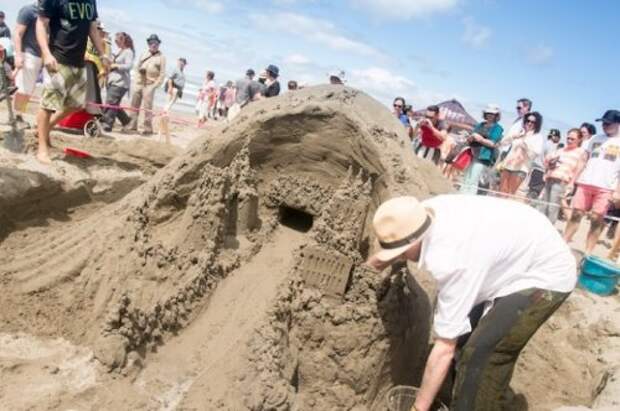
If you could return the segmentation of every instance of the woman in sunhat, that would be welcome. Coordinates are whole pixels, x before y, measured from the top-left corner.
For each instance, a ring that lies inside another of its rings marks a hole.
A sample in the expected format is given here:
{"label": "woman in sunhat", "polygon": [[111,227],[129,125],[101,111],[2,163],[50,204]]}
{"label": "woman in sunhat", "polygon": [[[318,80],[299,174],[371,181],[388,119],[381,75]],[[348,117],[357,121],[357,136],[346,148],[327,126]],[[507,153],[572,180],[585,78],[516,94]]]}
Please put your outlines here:
{"label": "woman in sunhat", "polygon": [[493,166],[496,160],[496,149],[503,135],[503,128],[498,124],[501,115],[498,105],[489,104],[483,112],[484,121],[476,125],[468,141],[472,151],[473,158],[471,163],[464,173],[460,192],[466,194],[476,194],[481,177]]}
{"label": "woman in sunhat", "polygon": [[413,410],[427,411],[451,369],[456,351],[460,350],[457,360],[451,411],[498,410],[502,408],[515,364],[521,351],[540,326],[553,314],[574,288],[577,278],[575,260],[563,239],[544,215],[523,203],[485,196],[442,195],[421,202],[413,197],[398,197],[383,203],[374,214],[373,226],[380,250],[368,260],[368,264],[380,270],[396,261],[404,259],[418,263],[419,267],[430,272],[437,282],[438,294],[433,327],[437,338],[427,361],[421,386]]}

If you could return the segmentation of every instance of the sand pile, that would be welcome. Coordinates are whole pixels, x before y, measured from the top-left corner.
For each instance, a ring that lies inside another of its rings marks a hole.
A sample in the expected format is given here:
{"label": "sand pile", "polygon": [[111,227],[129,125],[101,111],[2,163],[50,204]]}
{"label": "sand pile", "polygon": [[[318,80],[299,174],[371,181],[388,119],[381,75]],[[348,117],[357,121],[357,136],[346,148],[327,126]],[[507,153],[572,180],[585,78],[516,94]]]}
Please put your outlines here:
{"label": "sand pile", "polygon": [[[37,162],[32,153],[23,155],[15,154],[0,148],[0,239],[12,231],[37,224],[49,216],[66,214],[70,209],[89,203],[113,203],[143,183],[179,153],[175,147],[150,141],[119,142],[108,139],[78,139],[59,136],[54,136],[55,149],[53,149],[56,159],[53,166],[45,166]],[[64,155],[61,150],[65,147],[78,148],[91,154],[93,158],[81,159]],[[27,137],[28,147],[34,146],[34,136],[31,132]]]}
{"label": "sand pile", "polygon": [[[2,259],[0,317],[1,331],[58,337],[93,348],[97,360],[110,369],[127,369],[138,363],[144,364],[143,378],[149,375],[149,361],[165,354],[167,348],[191,339],[193,324],[205,323],[199,334],[207,341],[201,365],[210,395],[201,392],[194,401],[193,382],[185,389],[189,403],[238,404],[255,409],[269,409],[278,402],[284,407],[315,401],[320,390],[328,390],[322,403],[328,408],[345,404],[371,405],[385,386],[400,378],[405,363],[420,369],[428,340],[430,306],[425,294],[399,279],[381,284],[379,277],[360,268],[371,243],[369,218],[382,199],[404,192],[424,197],[449,188],[433,167],[412,157],[401,126],[380,104],[360,92],[345,88],[319,87],[253,105],[220,133],[200,139],[147,182],[118,203],[102,209],[77,225],[69,224],[40,238],[28,239],[23,248]],[[319,366],[329,354],[333,359],[333,377],[322,378]],[[236,278],[246,278],[231,289],[227,303],[211,305],[218,297]],[[301,267],[312,274],[315,288],[302,284]],[[425,307],[404,315],[397,301]],[[239,299],[260,285],[264,288],[259,296]],[[240,305],[234,322],[230,323],[230,308]],[[392,339],[408,346],[404,356]],[[239,386],[236,379],[239,375],[251,378]],[[329,279],[332,267],[343,276]],[[303,347],[309,336],[314,345]],[[165,344],[175,333],[181,336]],[[203,386],[199,375],[195,386]]]}
{"label": "sand pile", "polygon": [[[0,351],[0,377],[10,379],[22,371],[32,380],[49,381],[50,374],[62,376],[42,395],[28,397],[8,396],[12,409],[311,410],[384,410],[384,393],[394,384],[419,384],[430,340],[433,289],[428,276],[409,267],[396,267],[384,277],[362,265],[374,246],[369,220],[382,200],[404,193],[423,197],[451,190],[433,165],[414,157],[401,124],[383,107],[360,91],[324,85],[252,104],[231,124],[202,137],[147,182],[118,201],[78,221],[74,219],[33,239],[10,232],[0,247],[0,341],[18,338],[21,345],[46,348],[39,356]],[[588,313],[589,304],[580,293],[536,337],[516,372],[515,387],[526,391],[530,409],[548,409],[564,403],[591,405],[602,368],[594,364],[583,374],[584,364],[601,361],[603,344],[617,340],[617,332],[590,315],[587,325],[574,317]],[[79,387],[70,385],[80,369],[88,375]],[[48,359],[55,358],[65,364],[56,371]],[[48,342],[29,341],[35,336]]]}

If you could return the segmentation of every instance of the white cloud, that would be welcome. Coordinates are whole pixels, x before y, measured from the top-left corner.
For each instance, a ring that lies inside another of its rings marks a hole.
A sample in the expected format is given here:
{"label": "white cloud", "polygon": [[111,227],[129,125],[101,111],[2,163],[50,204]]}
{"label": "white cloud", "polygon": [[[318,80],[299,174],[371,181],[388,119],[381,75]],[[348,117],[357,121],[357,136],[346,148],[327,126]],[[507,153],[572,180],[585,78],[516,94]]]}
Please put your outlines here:
{"label": "white cloud", "polygon": [[333,23],[328,21],[314,18],[294,13],[276,13],[275,15],[255,14],[250,17],[258,29],[266,31],[274,31],[286,33],[299,36],[332,49],[340,51],[345,51],[365,56],[370,56],[377,57],[382,56],[381,52],[366,44],[348,37],[340,32]]}
{"label": "white cloud", "polygon": [[284,58],[284,63],[291,64],[302,65],[306,65],[312,62],[309,58],[302,54],[296,53],[294,53],[289,55]]}
{"label": "white cloud", "polygon": [[214,0],[162,0],[165,5],[172,6],[187,6],[188,4],[191,6],[207,12],[208,13],[219,13],[224,9],[223,5],[220,1]]}
{"label": "white cloud", "polygon": [[492,33],[491,29],[485,26],[479,24],[471,17],[466,17],[462,20],[465,27],[462,39],[464,43],[474,48],[481,48],[485,46],[491,37]]}
{"label": "white cloud", "polygon": [[539,65],[545,65],[550,63],[554,55],[554,50],[549,46],[543,44],[539,44],[528,48],[527,53],[527,59],[530,64]]}
{"label": "white cloud", "polygon": [[433,14],[441,13],[449,11],[455,8],[462,0],[349,0],[354,6],[368,11],[372,16],[400,20],[405,20],[413,18],[427,16]]}

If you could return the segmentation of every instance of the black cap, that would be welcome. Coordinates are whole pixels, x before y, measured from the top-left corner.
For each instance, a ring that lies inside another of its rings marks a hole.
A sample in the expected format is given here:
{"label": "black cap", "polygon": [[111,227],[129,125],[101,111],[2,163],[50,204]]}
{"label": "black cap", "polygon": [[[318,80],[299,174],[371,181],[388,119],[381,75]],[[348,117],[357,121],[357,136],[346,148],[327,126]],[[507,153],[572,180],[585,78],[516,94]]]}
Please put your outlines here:
{"label": "black cap", "polygon": [[620,123],[620,111],[616,110],[609,110],[604,113],[603,117],[596,120],[596,121],[600,121],[604,123]]}
{"label": "black cap", "polygon": [[157,35],[158,34],[151,34],[147,39],[147,44],[150,44],[152,42],[156,42],[161,44],[161,41]]}
{"label": "black cap", "polygon": [[179,61],[184,62],[182,63],[186,65],[187,64],[187,60],[183,57],[179,58]]}
{"label": "black cap", "polygon": [[254,70],[250,68],[250,69],[247,70],[246,73],[247,76],[253,76],[255,75],[255,71]]}
{"label": "black cap", "polygon": [[556,129],[551,129],[549,132],[549,136],[552,137],[556,137],[560,138],[561,137],[561,133],[560,130]]}
{"label": "black cap", "polygon": [[272,64],[270,64],[266,69],[267,72],[271,73],[274,77],[278,77],[279,73],[279,68],[276,66]]}
{"label": "black cap", "polygon": [[4,18],[5,17],[5,13],[2,11],[0,11],[0,17]]}

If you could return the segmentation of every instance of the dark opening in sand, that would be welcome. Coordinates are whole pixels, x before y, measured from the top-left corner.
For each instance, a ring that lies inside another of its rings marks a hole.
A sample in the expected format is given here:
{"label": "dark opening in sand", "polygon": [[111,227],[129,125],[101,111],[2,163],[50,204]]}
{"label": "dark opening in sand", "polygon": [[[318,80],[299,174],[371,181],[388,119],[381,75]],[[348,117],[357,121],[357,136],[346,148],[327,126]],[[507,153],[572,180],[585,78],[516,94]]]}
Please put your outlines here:
{"label": "dark opening in sand", "polygon": [[285,205],[281,205],[279,209],[279,220],[281,224],[297,231],[305,233],[311,230],[313,226],[314,218],[311,214],[305,212]]}

